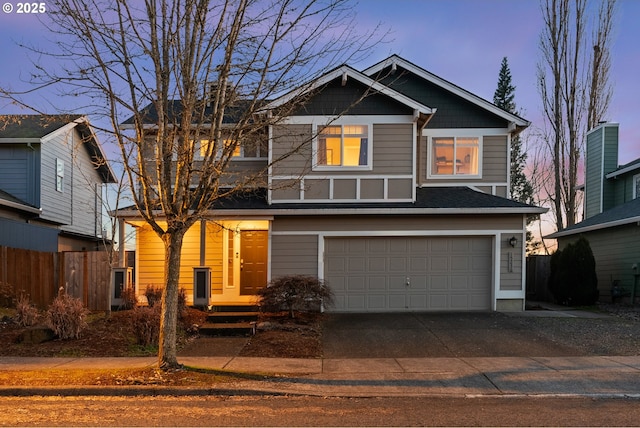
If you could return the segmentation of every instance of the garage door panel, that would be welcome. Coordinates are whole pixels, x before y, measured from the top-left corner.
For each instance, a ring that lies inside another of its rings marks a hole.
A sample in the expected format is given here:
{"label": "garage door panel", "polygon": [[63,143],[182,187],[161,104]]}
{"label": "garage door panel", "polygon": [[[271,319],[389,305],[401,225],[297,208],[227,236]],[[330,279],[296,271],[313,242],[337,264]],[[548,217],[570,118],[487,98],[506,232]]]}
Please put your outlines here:
{"label": "garage door panel", "polygon": [[442,276],[432,275],[431,277],[430,275],[429,289],[432,290],[445,290],[449,288],[449,277],[447,276]]}
{"label": "garage door panel", "polygon": [[407,264],[407,259],[404,257],[399,257],[391,256],[390,258],[389,256],[388,270],[392,272],[407,272],[408,267]]}
{"label": "garage door panel", "polygon": [[386,309],[387,305],[387,296],[385,295],[370,295],[368,298],[368,309],[372,311],[383,311]]}
{"label": "garage door panel", "polygon": [[469,277],[465,276],[452,276],[450,282],[450,289],[453,290],[461,291],[465,291],[469,289]]}
{"label": "garage door panel", "polygon": [[463,271],[461,272],[466,272],[470,270],[470,264],[469,257],[467,256],[452,256],[450,262],[451,270],[458,272]]}
{"label": "garage door panel", "polygon": [[389,295],[388,304],[389,302],[389,310],[392,310],[401,311],[406,309],[406,296],[402,295]]}
{"label": "garage door panel", "polygon": [[363,276],[352,276],[347,282],[348,286],[345,288],[349,292],[363,292],[367,290],[369,286],[367,279],[367,277]]}
{"label": "garage door panel", "polygon": [[431,271],[439,271],[448,272],[450,268],[449,265],[449,259],[448,257],[436,256],[432,256],[431,260],[430,258]]}
{"label": "garage door panel", "polygon": [[337,296],[335,310],[356,312],[363,311],[446,310],[486,310],[490,308],[492,276],[492,238],[481,237],[355,237],[351,238],[326,238],[325,245],[327,260],[325,278]]}

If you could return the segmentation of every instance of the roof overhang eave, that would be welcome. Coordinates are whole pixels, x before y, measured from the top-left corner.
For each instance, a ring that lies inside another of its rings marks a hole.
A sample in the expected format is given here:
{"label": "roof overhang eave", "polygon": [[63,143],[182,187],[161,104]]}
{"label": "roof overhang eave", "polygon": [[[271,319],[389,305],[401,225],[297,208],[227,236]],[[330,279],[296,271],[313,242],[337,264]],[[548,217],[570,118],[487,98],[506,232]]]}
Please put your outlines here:
{"label": "roof overhang eave", "polygon": [[[229,217],[256,216],[294,215],[298,216],[317,215],[475,215],[516,214],[525,215],[546,213],[548,209],[537,207],[495,207],[473,208],[368,208],[351,207],[347,208],[322,208],[278,208],[256,209],[236,209],[210,210],[203,214],[208,217],[223,218]],[[127,221],[138,221],[142,218],[137,210],[122,210],[117,212],[117,216]],[[162,211],[154,211],[153,216],[163,217]],[[110,216],[116,214],[112,212]]]}
{"label": "roof overhang eave", "polygon": [[640,216],[635,216],[629,218],[603,223],[578,228],[569,230],[565,230],[553,233],[544,237],[550,239],[556,239],[560,237],[570,236],[592,231],[600,230],[612,227],[627,225],[637,223],[640,225]]}
{"label": "roof overhang eave", "polygon": [[0,205],[5,207],[14,209],[29,213],[38,215],[42,214],[42,209],[40,208],[33,207],[4,199],[0,199]]}

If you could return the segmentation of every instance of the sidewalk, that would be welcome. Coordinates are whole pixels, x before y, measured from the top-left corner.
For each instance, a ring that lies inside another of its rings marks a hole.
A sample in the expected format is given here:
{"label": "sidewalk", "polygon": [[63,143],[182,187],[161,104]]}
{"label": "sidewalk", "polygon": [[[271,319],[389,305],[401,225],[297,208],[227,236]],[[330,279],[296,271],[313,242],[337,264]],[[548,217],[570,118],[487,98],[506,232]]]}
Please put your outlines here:
{"label": "sidewalk", "polygon": [[[0,387],[0,396],[21,395],[212,395],[296,394],[320,396],[447,396],[510,396],[514,395],[537,396],[595,396],[640,398],[640,356],[621,357],[552,357],[444,358],[292,359],[231,357],[183,357],[178,360],[186,366],[266,375],[263,381],[249,380],[207,388],[168,387],[162,386],[133,386],[109,387],[102,386],[36,387]],[[154,366],[157,358],[34,358],[0,357],[0,370],[78,369],[89,368],[141,368]]]}

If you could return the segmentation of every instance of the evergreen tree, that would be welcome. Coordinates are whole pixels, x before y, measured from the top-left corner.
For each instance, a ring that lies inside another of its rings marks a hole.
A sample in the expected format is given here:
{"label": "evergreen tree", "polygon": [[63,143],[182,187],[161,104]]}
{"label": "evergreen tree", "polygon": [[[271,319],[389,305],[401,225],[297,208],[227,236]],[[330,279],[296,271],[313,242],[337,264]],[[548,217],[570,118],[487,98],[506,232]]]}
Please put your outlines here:
{"label": "evergreen tree", "polygon": [[[510,165],[510,178],[511,186],[510,190],[511,198],[517,201],[530,204],[533,203],[533,187],[525,175],[524,170],[526,165],[527,155],[523,148],[523,144],[519,134],[511,138]],[[514,114],[517,114],[515,102],[515,86],[513,86],[511,74],[506,56],[502,60],[497,87],[494,96],[494,104],[502,109]]]}
{"label": "evergreen tree", "polygon": [[[523,203],[534,204],[534,190],[524,171],[527,159],[527,154],[523,149],[523,143],[519,135],[512,137],[511,141],[510,158],[510,194],[512,199]],[[516,109],[515,98],[515,87],[512,83],[511,73],[508,64],[507,58],[505,56],[502,60],[498,81],[497,88],[494,94],[494,104],[502,109],[514,114],[518,114]],[[527,242],[529,250],[533,251],[538,247],[539,243],[534,243],[532,233],[527,230]],[[535,220],[536,216],[530,216],[527,220],[527,224]]]}

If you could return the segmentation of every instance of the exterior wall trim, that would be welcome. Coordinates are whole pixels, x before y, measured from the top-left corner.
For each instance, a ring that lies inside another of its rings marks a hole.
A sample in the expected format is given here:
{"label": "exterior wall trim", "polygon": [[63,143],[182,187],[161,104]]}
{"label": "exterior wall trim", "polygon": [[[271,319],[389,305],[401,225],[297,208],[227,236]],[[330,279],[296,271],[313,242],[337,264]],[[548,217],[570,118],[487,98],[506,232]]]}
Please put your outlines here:
{"label": "exterior wall trim", "polygon": [[330,125],[359,124],[406,124],[415,122],[415,117],[411,115],[352,115],[345,114],[336,116],[322,115],[296,116],[290,116],[283,119],[279,124],[286,125],[311,125],[315,126]]}
{"label": "exterior wall trim", "polygon": [[[306,176],[301,178],[297,176],[274,176],[271,180],[300,180],[299,193],[299,199],[278,199],[278,203],[298,203],[302,202],[309,203],[324,203],[336,201],[343,203],[368,201],[367,202],[415,202],[415,175],[368,175],[364,176],[360,175],[326,175],[320,176],[314,175],[312,176]],[[388,183],[390,179],[411,179],[414,183],[414,198],[409,198],[388,199]],[[305,199],[305,180],[329,180],[329,199]],[[379,199],[360,199],[361,182],[364,180],[383,180],[384,192],[383,198]],[[334,182],[341,179],[350,180],[356,180],[356,199],[334,199]]]}

